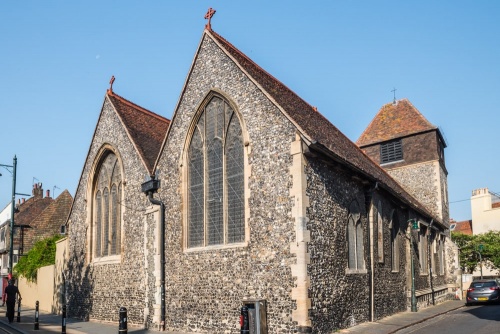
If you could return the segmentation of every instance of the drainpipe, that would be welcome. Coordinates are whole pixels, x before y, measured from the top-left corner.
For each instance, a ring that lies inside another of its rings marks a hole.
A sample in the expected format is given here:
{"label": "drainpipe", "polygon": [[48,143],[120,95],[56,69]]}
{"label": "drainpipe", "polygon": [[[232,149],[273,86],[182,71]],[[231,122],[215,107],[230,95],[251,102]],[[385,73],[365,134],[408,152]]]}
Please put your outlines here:
{"label": "drainpipe", "polygon": [[378,182],[375,182],[374,187],[368,190],[365,195],[367,198],[367,204],[369,205],[368,224],[368,245],[370,262],[369,287],[369,321],[372,322],[374,321],[374,314],[375,310],[374,301],[374,271],[375,267],[374,262],[374,244],[373,240],[374,236],[373,230],[374,230],[373,222],[374,218],[373,206],[373,194],[378,188]]}
{"label": "drainpipe", "polygon": [[165,303],[165,240],[165,204],[161,201],[153,198],[153,194],[160,188],[160,180],[155,179],[153,175],[150,180],[145,182],[141,185],[142,191],[147,195],[150,202],[154,205],[160,205],[160,277],[161,309],[161,315],[160,330],[163,331],[165,330],[165,316],[166,312]]}
{"label": "drainpipe", "polygon": [[430,284],[432,300],[432,304],[435,305],[435,300],[433,282],[432,262],[433,262],[431,257],[433,257],[431,246],[431,237],[433,220],[432,218],[431,221],[429,225],[428,238],[428,246],[429,266],[429,272]]}

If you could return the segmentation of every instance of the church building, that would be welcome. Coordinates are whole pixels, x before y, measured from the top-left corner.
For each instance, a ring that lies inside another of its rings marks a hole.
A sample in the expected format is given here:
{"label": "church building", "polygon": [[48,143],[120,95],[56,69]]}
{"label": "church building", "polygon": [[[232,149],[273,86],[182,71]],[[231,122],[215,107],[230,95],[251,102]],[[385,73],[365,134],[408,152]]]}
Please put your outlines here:
{"label": "church building", "polygon": [[319,112],[212,29],[209,21],[204,30],[171,120],[139,106],[114,92],[112,85],[106,93],[82,172],[67,225],[69,233],[69,259],[67,267],[67,300],[69,317],[117,322],[120,306],[128,310],[128,324],[187,333],[239,333],[241,308],[247,305],[252,328],[261,333],[327,333],[415,308],[421,308],[447,299],[456,285],[455,271],[458,267],[449,234],[447,190],[444,154],[445,143],[438,129],[430,124],[406,99],[382,108],[394,118],[410,118],[404,129],[383,127],[378,114],[356,144],[351,141]]}

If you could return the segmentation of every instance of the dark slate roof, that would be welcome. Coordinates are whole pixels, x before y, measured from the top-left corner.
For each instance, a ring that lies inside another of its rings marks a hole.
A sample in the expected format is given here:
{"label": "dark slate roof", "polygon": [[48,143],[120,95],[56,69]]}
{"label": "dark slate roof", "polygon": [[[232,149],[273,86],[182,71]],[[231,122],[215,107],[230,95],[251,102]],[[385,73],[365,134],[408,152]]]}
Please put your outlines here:
{"label": "dark slate roof", "polygon": [[162,143],[167,131],[170,121],[163,117],[137,105],[131,102],[109,90],[108,89],[107,96],[117,112],[124,126],[150,174],[152,175],[154,170],[154,165],[160,151]]}
{"label": "dark slate roof", "polygon": [[[460,222],[455,221],[451,221],[450,223],[451,231],[460,233],[468,235],[472,235],[473,234],[472,225],[472,220],[467,220],[465,221],[458,221]],[[452,226],[455,225],[454,227]]]}
{"label": "dark slate roof", "polygon": [[237,65],[247,73],[277,104],[297,127],[300,132],[310,140],[315,147],[324,148],[344,164],[374,180],[378,181],[380,186],[428,217],[434,217],[434,221],[439,221],[427,209],[408,193],[377,164],[362,152],[360,148],[351,141],[319,112],[282,83],[260,67],[230,43],[211,29],[205,29],[205,34],[209,36],[231,57],[235,60]]}
{"label": "dark slate roof", "polygon": [[366,129],[361,135],[356,144],[361,147],[394,139],[431,130],[435,130],[438,128],[433,125],[406,99],[402,99],[392,103],[386,104],[382,107]]}

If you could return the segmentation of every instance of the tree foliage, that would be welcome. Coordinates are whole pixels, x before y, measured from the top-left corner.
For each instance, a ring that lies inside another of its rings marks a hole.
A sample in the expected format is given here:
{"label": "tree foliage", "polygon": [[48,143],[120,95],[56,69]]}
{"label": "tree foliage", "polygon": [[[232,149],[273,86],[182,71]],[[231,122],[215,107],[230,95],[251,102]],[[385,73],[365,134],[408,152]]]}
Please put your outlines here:
{"label": "tree foliage", "polygon": [[31,250],[19,259],[18,263],[13,268],[15,275],[23,277],[28,281],[35,282],[37,278],[37,270],[44,266],[55,264],[56,242],[62,238],[59,234],[36,242]]}
{"label": "tree foliage", "polygon": [[460,249],[460,265],[464,273],[472,273],[474,270],[479,269],[480,261],[480,253],[484,265],[489,267],[492,269],[500,269],[500,231],[490,231],[486,233],[475,235],[467,235],[460,233],[452,232],[452,239]]}

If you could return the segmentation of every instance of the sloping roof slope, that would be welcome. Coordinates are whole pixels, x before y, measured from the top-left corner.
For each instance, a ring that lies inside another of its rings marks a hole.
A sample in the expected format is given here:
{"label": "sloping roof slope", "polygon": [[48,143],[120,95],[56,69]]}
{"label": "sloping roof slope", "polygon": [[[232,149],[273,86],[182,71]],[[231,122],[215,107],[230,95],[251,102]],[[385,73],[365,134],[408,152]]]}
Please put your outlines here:
{"label": "sloping roof slope", "polygon": [[410,135],[431,130],[438,129],[433,125],[412,105],[408,99],[402,99],[392,103],[385,104],[380,110],[359,138],[356,143],[360,147]]}
{"label": "sloping roof slope", "polygon": [[319,112],[282,83],[260,67],[225,39],[210,29],[206,29],[205,33],[213,39],[236,63],[241,68],[269,95],[305,136],[317,147],[325,148],[346,165],[376,180],[388,191],[401,198],[415,209],[430,217],[434,217],[434,221],[441,221],[435,217],[422,205],[406,191],[380,167],[361,151],[359,147],[351,141]]}
{"label": "sloping roof slope", "polygon": [[161,146],[169,125],[171,121],[163,117],[137,105],[129,101],[109,90],[108,89],[107,96],[113,105],[119,116],[124,126],[135,146],[139,154],[143,160],[149,172],[152,174],[154,169],[154,165],[160,151]]}
{"label": "sloping roof slope", "polygon": [[29,225],[54,201],[51,197],[33,196],[17,207],[19,211],[15,213],[15,225]]}
{"label": "sloping roof slope", "polygon": [[452,221],[450,224],[450,226],[456,225],[451,229],[451,231],[460,233],[468,235],[472,235],[473,234],[472,225],[472,220],[466,220],[464,221],[458,221],[460,222]]}
{"label": "sloping roof slope", "polygon": [[30,223],[31,229],[25,230],[24,243],[24,252],[29,251],[37,240],[49,237],[59,233],[60,231],[60,226],[65,225],[72,203],[73,199],[68,190],[65,190],[54,200]]}

